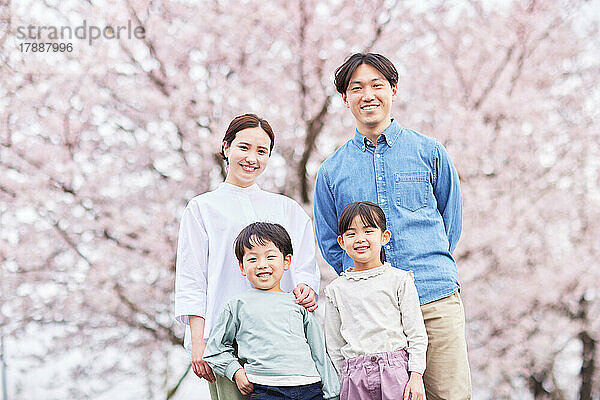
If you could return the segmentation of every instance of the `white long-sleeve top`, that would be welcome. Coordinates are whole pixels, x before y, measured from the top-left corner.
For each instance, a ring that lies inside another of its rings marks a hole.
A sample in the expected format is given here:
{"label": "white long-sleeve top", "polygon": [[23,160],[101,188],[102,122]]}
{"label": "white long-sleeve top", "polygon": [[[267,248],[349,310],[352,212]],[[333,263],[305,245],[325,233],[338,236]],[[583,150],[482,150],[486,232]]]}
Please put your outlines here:
{"label": "white long-sleeve top", "polygon": [[408,369],[422,374],[425,369],[425,358],[427,346],[427,336],[412,272],[393,268],[388,262],[379,267],[363,271],[347,270],[324,289],[327,298],[325,316],[325,327],[327,351],[337,371],[341,375],[344,360],[362,355],[406,349],[409,356]]}
{"label": "white long-sleeve top", "polygon": [[291,238],[293,247],[293,256],[289,273],[284,274],[281,284],[282,291],[290,291],[300,283],[306,284],[319,294],[320,274],[315,257],[315,242],[312,222],[300,205],[288,197],[264,191],[255,184],[246,188],[240,187],[223,182],[213,191],[196,196],[188,203],[181,220],[179,234],[176,267],[175,296],[175,316],[176,320],[187,325],[184,346],[190,351],[191,346],[188,315],[196,315],[205,318],[204,338],[207,338],[225,303],[232,297],[246,292],[252,286],[241,273],[234,249],[234,241],[243,228],[256,221],[279,223],[287,230]]}

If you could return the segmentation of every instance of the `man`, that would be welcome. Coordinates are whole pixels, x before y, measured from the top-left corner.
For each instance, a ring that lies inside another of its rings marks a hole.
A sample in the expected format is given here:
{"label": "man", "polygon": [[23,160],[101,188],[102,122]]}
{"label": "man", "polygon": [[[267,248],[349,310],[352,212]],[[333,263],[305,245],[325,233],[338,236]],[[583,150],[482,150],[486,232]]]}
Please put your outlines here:
{"label": "man", "polygon": [[352,261],[337,244],[338,219],[345,206],[351,202],[368,200],[377,204],[385,211],[388,228],[392,233],[390,242],[385,246],[386,258],[394,267],[413,271],[428,335],[427,362],[424,379],[427,400],[462,400],[471,398],[471,384],[465,337],[465,322],[463,306],[458,292],[460,288],[457,267],[452,255],[462,231],[462,200],[457,172],[448,154],[439,141],[402,127],[391,118],[391,106],[397,94],[398,73],[392,63],[382,55],[371,53],[356,53],[349,58],[335,72],[336,89],[355,118],[356,130],[354,137],[340,148],[322,164],[316,180],[314,210],[317,239],[324,258],[339,273],[352,266]]}

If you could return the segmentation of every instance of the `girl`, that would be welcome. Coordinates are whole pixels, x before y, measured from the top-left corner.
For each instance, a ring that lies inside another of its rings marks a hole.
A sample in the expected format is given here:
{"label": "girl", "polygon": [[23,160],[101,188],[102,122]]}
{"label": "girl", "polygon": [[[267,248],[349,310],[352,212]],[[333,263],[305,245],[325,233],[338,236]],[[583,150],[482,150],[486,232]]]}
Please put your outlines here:
{"label": "girl", "polygon": [[386,228],[385,214],[380,207],[373,203],[364,201],[349,204],[341,214],[338,227],[338,243],[354,262],[354,267],[347,270],[324,289],[327,298],[325,324],[327,350],[341,379],[341,400],[358,400],[363,399],[394,400],[403,395],[403,399],[422,400],[424,395],[422,376],[425,369],[425,357],[427,345],[427,337],[412,272],[394,268],[388,263],[384,263],[385,257],[382,248],[390,239],[391,233]]}
{"label": "girl", "polygon": [[176,319],[190,327],[185,336],[184,346],[190,351],[193,370],[198,376],[208,380],[212,400],[247,399],[229,379],[215,375],[202,357],[208,336],[223,306],[231,297],[246,292],[251,284],[240,273],[234,250],[235,238],[243,228],[253,222],[262,221],[278,223],[285,227],[290,234],[294,248],[299,249],[288,274],[282,279],[281,286],[283,290],[289,291],[293,289],[297,302],[311,311],[317,308],[315,293],[319,292],[320,274],[316,261],[312,222],[302,208],[291,198],[261,190],[254,181],[265,169],[274,144],[274,134],[268,122],[253,114],[245,114],[235,118],[230,124],[223,139],[221,153],[228,166],[227,177],[215,190],[195,197],[188,204],[182,216],[179,235],[176,267],[175,304]]}

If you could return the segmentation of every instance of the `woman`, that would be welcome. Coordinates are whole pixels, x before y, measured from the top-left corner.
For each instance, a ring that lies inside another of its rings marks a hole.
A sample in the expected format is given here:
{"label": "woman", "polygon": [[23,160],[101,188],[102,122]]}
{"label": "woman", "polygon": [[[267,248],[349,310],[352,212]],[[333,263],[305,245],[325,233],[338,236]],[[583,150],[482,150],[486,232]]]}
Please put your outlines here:
{"label": "woman", "polygon": [[315,257],[315,247],[312,222],[300,205],[288,197],[263,191],[254,181],[264,171],[274,144],[274,134],[268,122],[253,114],[245,114],[235,118],[230,124],[223,139],[221,155],[228,165],[227,178],[215,190],[195,197],[188,204],[182,216],[177,253],[175,303],[176,319],[189,326],[190,331],[186,333],[185,348],[191,350],[192,366],[195,374],[208,380],[212,400],[247,399],[238,390],[234,383],[221,376],[215,376],[202,357],[208,336],[223,306],[230,297],[246,291],[249,287],[248,280],[241,275],[233,248],[235,239],[241,230],[250,223],[260,221],[280,223],[290,233],[295,253],[290,270],[281,283],[282,290],[294,292],[298,303],[312,311],[317,308],[316,299],[320,282],[320,276]]}

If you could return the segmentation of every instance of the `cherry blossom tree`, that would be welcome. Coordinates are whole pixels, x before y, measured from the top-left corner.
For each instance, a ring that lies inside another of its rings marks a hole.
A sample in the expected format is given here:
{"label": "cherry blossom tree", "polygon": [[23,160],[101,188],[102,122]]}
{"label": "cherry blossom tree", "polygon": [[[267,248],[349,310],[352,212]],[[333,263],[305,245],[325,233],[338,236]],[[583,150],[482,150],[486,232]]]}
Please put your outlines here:
{"label": "cherry blossom tree", "polygon": [[[456,255],[463,287],[475,398],[510,398],[516,393],[525,398],[592,399],[600,393],[597,350],[600,292],[598,229],[600,196],[598,115],[600,70],[597,7],[584,1],[565,1],[550,5],[534,1],[497,3],[472,1],[448,2],[340,1],[265,2],[218,0],[197,3],[149,0],[33,1],[5,2],[0,2],[0,127],[0,242],[1,334],[7,338],[9,366],[19,356],[26,371],[61,362],[61,371],[43,390],[55,397],[89,398],[107,393],[124,376],[144,385],[129,397],[172,397],[186,372],[185,354],[181,350],[182,328],[172,320],[174,267],[179,216],[188,200],[221,182],[226,168],[216,156],[227,122],[242,112],[255,112],[269,119],[277,135],[276,148],[261,182],[263,188],[293,196],[310,208],[314,178],[320,162],[351,136],[354,121],[333,88],[333,71],[351,52],[372,50],[386,54],[400,70],[399,90],[393,113],[401,124],[442,140],[452,155],[462,180],[465,227]],[[85,20],[88,26],[144,27],[144,37],[100,38],[92,42],[72,38],[73,52],[32,53],[19,51],[18,27],[79,26]],[[29,398],[35,392],[24,382],[15,382],[9,392]],[[24,350],[24,354],[10,354],[11,345]]]}

